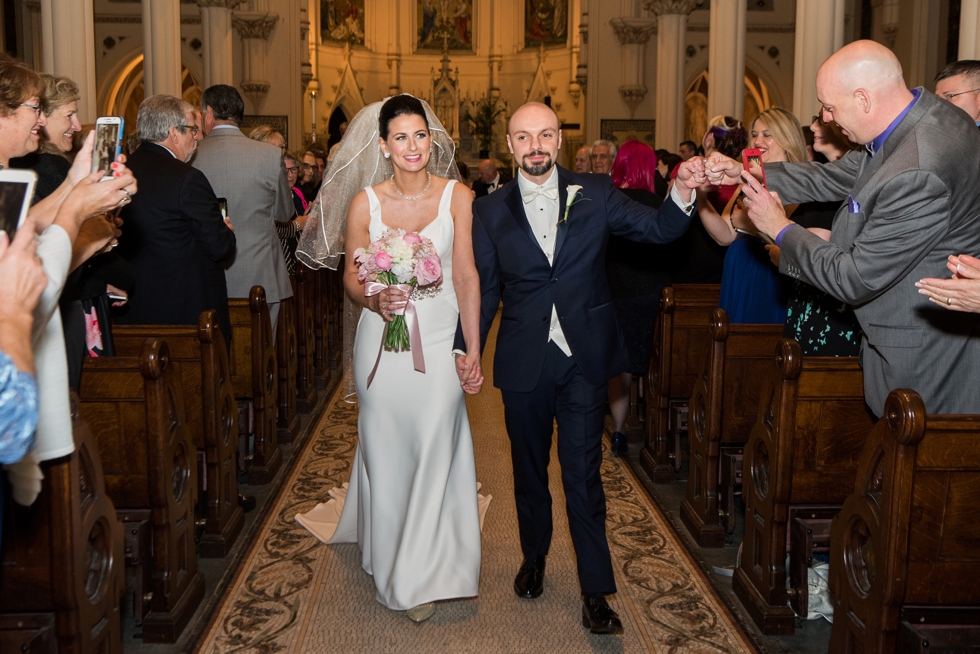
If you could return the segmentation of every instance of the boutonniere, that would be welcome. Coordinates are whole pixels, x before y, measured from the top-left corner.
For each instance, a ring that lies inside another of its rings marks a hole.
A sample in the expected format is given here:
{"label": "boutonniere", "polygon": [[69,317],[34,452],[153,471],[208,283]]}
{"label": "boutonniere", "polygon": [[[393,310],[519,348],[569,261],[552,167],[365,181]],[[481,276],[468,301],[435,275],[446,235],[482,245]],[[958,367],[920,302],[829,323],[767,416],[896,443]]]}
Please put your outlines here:
{"label": "boutonniere", "polygon": [[585,199],[578,196],[583,187],[580,185],[570,185],[566,187],[568,195],[567,196],[564,214],[560,222],[568,222],[569,214],[571,208],[578,200]]}

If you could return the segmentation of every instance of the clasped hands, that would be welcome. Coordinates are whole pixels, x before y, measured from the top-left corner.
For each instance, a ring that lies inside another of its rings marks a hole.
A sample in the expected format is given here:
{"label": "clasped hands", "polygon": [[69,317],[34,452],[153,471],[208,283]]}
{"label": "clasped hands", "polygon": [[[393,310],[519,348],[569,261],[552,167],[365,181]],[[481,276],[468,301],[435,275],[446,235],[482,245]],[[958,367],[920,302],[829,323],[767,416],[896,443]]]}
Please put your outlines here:
{"label": "clasped hands", "polygon": [[758,230],[773,239],[787,226],[793,224],[787,217],[778,193],[769,191],[753,176],[744,169],[741,163],[715,151],[705,159],[703,165],[705,177],[709,183],[719,185],[730,185],[742,183],[743,200],[749,219]]}
{"label": "clasped hands", "polygon": [[476,394],[480,392],[484,381],[484,376],[482,372],[481,359],[478,348],[475,351],[467,354],[455,354],[456,371],[463,389],[468,394]]}

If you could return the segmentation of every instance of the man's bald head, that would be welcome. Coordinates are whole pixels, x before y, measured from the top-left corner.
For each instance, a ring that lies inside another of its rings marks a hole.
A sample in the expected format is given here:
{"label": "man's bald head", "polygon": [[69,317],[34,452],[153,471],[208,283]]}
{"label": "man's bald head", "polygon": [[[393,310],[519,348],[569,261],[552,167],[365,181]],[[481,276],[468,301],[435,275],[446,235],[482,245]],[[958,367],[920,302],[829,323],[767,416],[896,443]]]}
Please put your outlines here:
{"label": "man's bald head", "polygon": [[482,160],[478,166],[478,173],[481,180],[489,184],[495,179],[498,173],[497,167],[493,160],[489,159]]}
{"label": "man's bald head", "polygon": [[523,105],[517,109],[511,117],[508,124],[508,134],[515,134],[515,125],[518,129],[530,121],[537,124],[551,120],[551,125],[556,131],[560,126],[560,122],[558,116],[552,108],[542,103],[535,102],[531,102]]}
{"label": "man's bald head", "polygon": [[536,183],[543,183],[551,173],[556,162],[561,143],[560,123],[557,114],[549,107],[540,103],[527,103],[516,110],[509,121],[507,139],[508,146],[518,163],[523,174]]}
{"label": "man's bald head", "polygon": [[893,52],[885,46],[871,40],[860,40],[852,43],[842,48],[824,62],[818,71],[816,81],[817,95],[824,108],[824,119],[836,122],[845,132],[851,140],[860,143],[868,143],[884,131],[891,122],[911,101],[912,97],[904,80],[901,64]]}

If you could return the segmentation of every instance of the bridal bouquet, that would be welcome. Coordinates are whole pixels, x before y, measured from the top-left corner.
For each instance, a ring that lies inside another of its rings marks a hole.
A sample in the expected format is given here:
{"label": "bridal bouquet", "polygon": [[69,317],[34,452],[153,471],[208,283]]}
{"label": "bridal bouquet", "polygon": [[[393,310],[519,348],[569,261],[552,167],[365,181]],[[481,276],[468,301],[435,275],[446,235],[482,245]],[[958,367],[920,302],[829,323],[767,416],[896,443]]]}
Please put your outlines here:
{"label": "bridal bouquet", "polygon": [[[365,284],[365,296],[377,295],[385,286],[403,286],[410,297],[415,287],[437,286],[443,281],[441,261],[431,240],[413,232],[408,233],[399,229],[388,229],[379,240],[373,242],[366,248],[358,248],[354,253],[355,262],[359,265],[358,279]],[[421,343],[414,309],[411,300],[402,315],[393,315],[393,320],[387,325],[382,347],[391,351],[410,351],[414,342]]]}

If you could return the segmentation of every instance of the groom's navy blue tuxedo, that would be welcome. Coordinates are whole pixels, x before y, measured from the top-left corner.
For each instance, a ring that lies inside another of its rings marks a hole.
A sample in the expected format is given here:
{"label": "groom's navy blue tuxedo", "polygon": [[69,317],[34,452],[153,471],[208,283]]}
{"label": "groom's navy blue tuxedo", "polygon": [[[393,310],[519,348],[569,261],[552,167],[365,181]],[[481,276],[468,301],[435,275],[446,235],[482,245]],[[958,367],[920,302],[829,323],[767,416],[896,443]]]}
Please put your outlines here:
{"label": "groom's navy blue tuxedo", "polygon": [[[511,443],[522,550],[528,560],[547,555],[552,531],[551,502],[547,474],[554,422],[558,422],[558,447],[571,534],[577,555],[579,576],[583,594],[616,592],[605,530],[605,500],[599,473],[607,380],[627,369],[625,351],[615,317],[605,273],[606,246],[610,232],[638,242],[667,243],[682,236],[692,218],[669,199],[656,211],[633,201],[616,189],[608,175],[577,174],[558,168],[558,217],[565,213],[569,184],[582,186],[564,222],[558,224],[552,266],[533,232],[516,178],[496,192],[473,202],[473,247],[482,290],[481,348],[485,342],[502,296],[503,304],[493,369],[494,385],[501,389],[505,407],[505,419]],[[554,306],[571,356],[548,338]],[[465,351],[461,330],[457,332],[456,347]]]}

